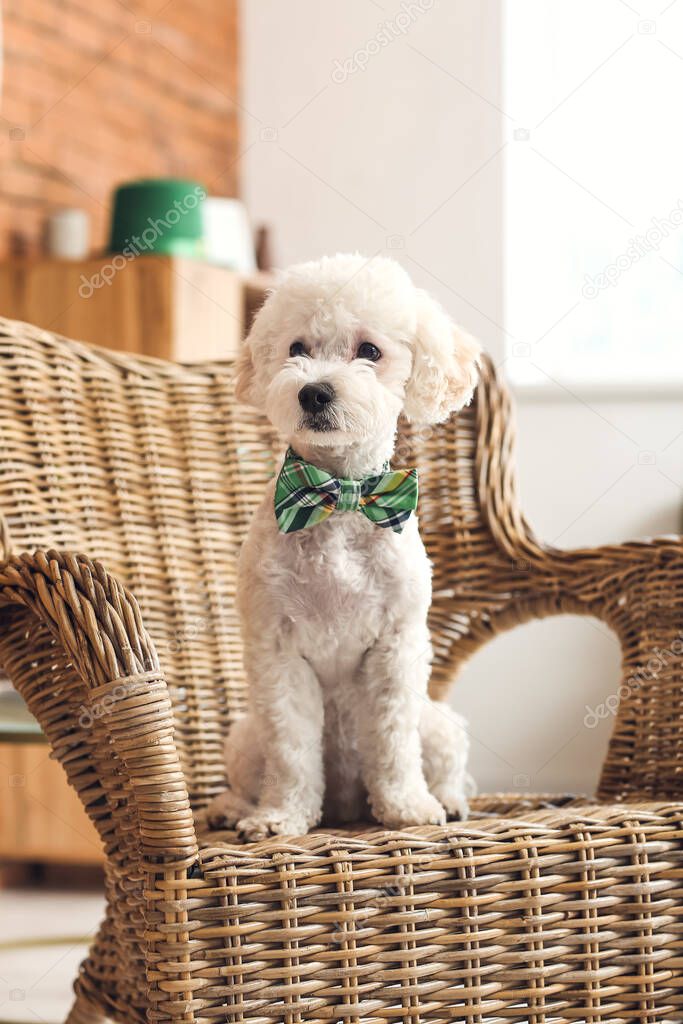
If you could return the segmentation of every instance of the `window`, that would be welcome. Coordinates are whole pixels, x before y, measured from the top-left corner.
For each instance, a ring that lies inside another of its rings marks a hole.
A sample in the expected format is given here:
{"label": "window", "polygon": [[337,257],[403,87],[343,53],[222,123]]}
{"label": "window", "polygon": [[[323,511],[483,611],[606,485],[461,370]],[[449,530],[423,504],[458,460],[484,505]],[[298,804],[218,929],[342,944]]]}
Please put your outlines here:
{"label": "window", "polygon": [[683,95],[683,3],[638,4],[639,13],[625,0],[573,0],[506,0],[504,103],[510,140],[505,149],[505,295],[508,362],[505,369],[516,383],[561,382],[639,384],[680,381],[683,389],[683,134],[680,123],[680,102]]}

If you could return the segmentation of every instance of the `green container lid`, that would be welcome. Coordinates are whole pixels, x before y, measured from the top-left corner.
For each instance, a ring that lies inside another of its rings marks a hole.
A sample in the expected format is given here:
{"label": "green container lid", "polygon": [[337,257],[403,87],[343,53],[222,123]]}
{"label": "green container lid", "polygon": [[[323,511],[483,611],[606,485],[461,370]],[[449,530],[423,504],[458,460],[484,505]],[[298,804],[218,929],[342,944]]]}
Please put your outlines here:
{"label": "green container lid", "polygon": [[119,187],[115,190],[109,250],[113,253],[138,255],[153,253],[201,258],[204,254],[202,204],[207,192],[195,181],[176,179],[150,179],[131,182]]}

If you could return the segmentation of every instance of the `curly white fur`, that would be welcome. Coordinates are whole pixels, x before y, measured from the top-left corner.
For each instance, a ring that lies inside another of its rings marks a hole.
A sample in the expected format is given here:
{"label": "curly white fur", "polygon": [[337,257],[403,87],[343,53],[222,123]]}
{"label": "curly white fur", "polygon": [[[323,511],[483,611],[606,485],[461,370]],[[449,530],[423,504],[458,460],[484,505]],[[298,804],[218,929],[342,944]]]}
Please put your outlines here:
{"label": "curly white fur", "polygon": [[[209,808],[209,820],[235,825],[250,840],[273,834],[301,834],[322,821],[353,821],[369,808],[376,819],[389,827],[445,822],[447,814],[465,816],[468,742],[464,721],[444,703],[432,701],[426,694],[432,654],[426,620],[431,598],[431,568],[413,515],[400,535],[372,524],[360,512],[336,513],[319,525],[291,534],[279,534],[274,515],[274,485],[271,481],[253,520],[240,557],[238,595],[250,692],[250,710],[232,729],[225,746],[229,788]],[[442,308],[424,292],[415,288],[401,266],[390,259],[340,255],[290,268],[259,312],[243,349],[237,381],[238,398],[262,410],[299,455],[336,476],[359,478],[380,471],[393,452],[399,414],[419,423],[439,423],[472,398],[479,345],[456,328]],[[314,429],[303,414],[298,395],[304,384],[323,382],[335,388],[326,430]],[[361,342],[371,342],[382,355],[376,362],[356,356]],[[290,346],[299,340],[306,352],[291,357]]]}

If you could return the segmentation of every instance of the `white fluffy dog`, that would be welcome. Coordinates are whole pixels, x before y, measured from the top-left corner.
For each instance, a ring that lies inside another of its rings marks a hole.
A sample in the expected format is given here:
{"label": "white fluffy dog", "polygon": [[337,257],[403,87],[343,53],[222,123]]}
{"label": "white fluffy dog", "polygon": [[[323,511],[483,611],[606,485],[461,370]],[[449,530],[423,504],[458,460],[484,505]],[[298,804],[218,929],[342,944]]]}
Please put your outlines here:
{"label": "white fluffy dog", "polygon": [[[225,745],[229,790],[215,799],[208,811],[210,823],[234,825],[250,841],[272,834],[301,835],[320,822],[357,821],[368,809],[386,827],[444,823],[447,815],[466,815],[465,770],[468,742],[463,720],[446,705],[427,697],[431,650],[426,618],[431,598],[431,568],[412,513],[398,531],[372,521],[358,509],[334,512],[322,521],[293,532],[280,532],[275,512],[273,480],[254,517],[240,556],[238,595],[250,696],[249,713],[235,724]],[[241,355],[236,386],[238,399],[264,412],[299,458],[338,480],[359,481],[386,471],[394,448],[399,414],[418,424],[437,424],[472,399],[479,346],[455,327],[441,307],[425,292],[414,287],[402,266],[390,259],[340,255],[290,268],[258,313]]]}

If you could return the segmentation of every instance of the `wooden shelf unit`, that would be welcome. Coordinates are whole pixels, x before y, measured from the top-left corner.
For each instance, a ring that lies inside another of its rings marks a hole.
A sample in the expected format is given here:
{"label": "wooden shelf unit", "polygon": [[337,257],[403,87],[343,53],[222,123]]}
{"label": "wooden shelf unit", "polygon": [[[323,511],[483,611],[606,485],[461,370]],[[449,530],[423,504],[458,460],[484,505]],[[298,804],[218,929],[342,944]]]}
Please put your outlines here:
{"label": "wooden shelf unit", "polygon": [[22,320],[91,344],[183,362],[219,359],[235,354],[272,280],[270,275],[257,273],[248,277],[211,264],[184,258],[144,255],[126,262],[123,257],[109,255],[80,261],[50,260],[0,262],[0,315]]}

